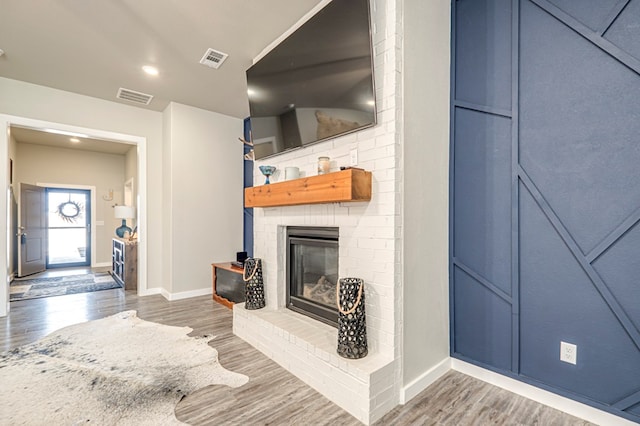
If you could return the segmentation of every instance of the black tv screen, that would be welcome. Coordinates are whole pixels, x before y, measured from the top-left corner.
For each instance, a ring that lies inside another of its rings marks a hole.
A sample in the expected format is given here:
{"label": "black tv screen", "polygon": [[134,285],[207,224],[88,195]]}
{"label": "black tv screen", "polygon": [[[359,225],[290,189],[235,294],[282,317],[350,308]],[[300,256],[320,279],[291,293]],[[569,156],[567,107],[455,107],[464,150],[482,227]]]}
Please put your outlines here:
{"label": "black tv screen", "polygon": [[247,78],[252,136],[256,160],[289,150],[294,149],[374,125],[376,121],[375,98],[369,4],[369,0],[334,0],[327,5],[247,70]]}

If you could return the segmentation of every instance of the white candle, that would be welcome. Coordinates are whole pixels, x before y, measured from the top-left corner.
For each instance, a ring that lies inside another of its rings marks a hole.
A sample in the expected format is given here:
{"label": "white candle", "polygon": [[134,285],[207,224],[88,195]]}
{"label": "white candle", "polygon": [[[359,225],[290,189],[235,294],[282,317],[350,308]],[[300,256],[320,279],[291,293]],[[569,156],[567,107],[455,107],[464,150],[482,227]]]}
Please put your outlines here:
{"label": "white candle", "polygon": [[318,158],[318,175],[329,173],[330,167],[330,161],[329,157],[323,156]]}

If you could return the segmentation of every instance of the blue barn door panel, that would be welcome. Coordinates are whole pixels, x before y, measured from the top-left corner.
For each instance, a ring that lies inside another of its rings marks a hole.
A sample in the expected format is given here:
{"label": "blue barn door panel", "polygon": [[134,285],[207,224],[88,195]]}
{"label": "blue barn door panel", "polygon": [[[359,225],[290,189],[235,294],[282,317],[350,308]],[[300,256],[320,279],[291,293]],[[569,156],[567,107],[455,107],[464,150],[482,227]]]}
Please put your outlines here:
{"label": "blue barn door panel", "polygon": [[511,92],[509,83],[511,78],[511,45],[510,40],[511,0],[490,1],[486,0],[458,0],[456,4],[456,43],[457,47],[456,52],[461,52],[455,58],[457,64],[455,76],[455,97],[457,101],[465,102],[481,106],[497,108],[507,110],[511,109]]}
{"label": "blue barn door panel", "polygon": [[581,0],[577,1],[573,0],[549,0],[549,2],[588,27],[593,31],[599,31],[604,27],[608,17],[620,0]]}
{"label": "blue barn door panel", "polygon": [[456,305],[454,322],[455,350],[457,354],[500,369],[507,370],[511,368],[511,307],[510,303],[499,297],[468,274],[456,267],[454,271],[454,279],[455,283],[454,294]]}
{"label": "blue barn door panel", "polygon": [[[594,268],[607,285],[622,308],[629,315],[631,322],[640,331],[640,256],[638,252],[640,245],[640,224],[636,223],[629,230],[599,257],[593,263]],[[628,277],[639,277],[632,280]]]}
{"label": "blue barn door panel", "polygon": [[[598,291],[527,189],[522,188],[520,192],[520,282],[521,286],[520,297],[521,332],[520,355],[521,374],[566,391],[612,405],[640,388],[640,352],[600,295]],[[559,361],[560,341],[576,344],[578,363],[574,365]]]}
{"label": "blue barn door panel", "polygon": [[455,177],[454,250],[455,262],[467,266],[506,294],[511,294],[511,269],[510,265],[511,251],[511,199],[510,195],[511,175],[511,123],[509,119],[484,113],[457,108],[455,112],[455,129],[456,139],[454,167],[461,172]]}
{"label": "blue barn door panel", "polygon": [[452,353],[499,369],[510,369],[513,363],[513,319],[511,265],[511,189],[512,172],[510,163],[512,155],[511,88],[511,0],[458,0],[455,5],[455,23],[456,29],[454,55],[457,65],[454,78],[454,126],[452,131],[456,136],[456,142],[452,151],[452,168],[459,171],[453,178],[452,213],[453,228],[451,245],[453,276],[452,290],[455,314],[452,318]]}
{"label": "blue barn door panel", "polygon": [[640,144],[637,139],[640,132],[640,79],[638,75],[537,6],[529,2],[524,2],[521,9],[520,64],[520,163],[535,182],[577,242],[584,253],[588,253],[611,232],[613,228],[640,207]]}
{"label": "blue barn door panel", "polygon": [[[640,420],[640,242],[640,24],[640,0],[458,0],[453,3],[452,68],[451,233],[452,356],[474,362],[636,421]],[[578,345],[577,366],[560,361],[560,340]]]}
{"label": "blue barn door panel", "polygon": [[[640,145],[636,142],[640,129],[640,79],[637,73],[585,38],[544,9],[530,2],[523,2],[521,10],[520,45],[520,134],[519,143],[521,172],[535,186],[536,198],[547,203],[547,217],[555,216],[555,230],[544,219],[539,222],[528,220],[538,205],[529,203],[520,207],[521,325],[521,373],[564,390],[612,405],[640,389],[640,336],[636,311],[626,309],[620,301],[629,299],[638,293],[630,283],[637,282],[634,275],[618,276],[616,288],[594,269],[593,261],[602,255],[609,259],[608,248],[639,218],[640,200]],[[578,367],[563,365],[558,361],[559,341],[568,339],[578,345]],[[640,241],[627,240],[626,248],[631,253],[640,253]],[[551,344],[557,349],[555,354],[547,353]],[[565,233],[562,241],[558,232]],[[544,308],[545,316],[538,314]]]}
{"label": "blue barn door panel", "polygon": [[640,62],[640,43],[637,42],[640,38],[640,25],[638,25],[638,16],[640,16],[640,1],[634,0],[627,3],[625,1],[626,6],[604,35],[604,38],[633,57]]}

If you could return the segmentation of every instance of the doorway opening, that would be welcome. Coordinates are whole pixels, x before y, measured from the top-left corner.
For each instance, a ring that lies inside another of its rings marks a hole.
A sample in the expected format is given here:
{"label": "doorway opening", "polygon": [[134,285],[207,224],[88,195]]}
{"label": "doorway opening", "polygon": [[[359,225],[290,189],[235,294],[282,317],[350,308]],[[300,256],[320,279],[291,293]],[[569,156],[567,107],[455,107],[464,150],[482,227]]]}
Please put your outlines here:
{"label": "doorway opening", "polygon": [[[159,290],[147,288],[146,193],[147,162],[146,138],[144,137],[94,129],[15,116],[0,114],[0,145],[7,149],[0,149],[0,182],[12,193],[17,192],[18,180],[13,178],[16,174],[15,168],[10,166],[14,153],[11,147],[14,142],[14,130],[18,128],[47,132],[49,137],[53,134],[78,133],[85,135],[88,140],[96,140],[96,144],[103,146],[105,142],[116,142],[112,145],[127,145],[135,147],[135,157],[126,167],[132,167],[135,178],[135,188],[134,197],[137,206],[138,264],[137,272],[138,278],[137,294],[142,295],[159,293]],[[0,217],[7,223],[7,227],[0,227],[0,239],[7,241],[8,258],[0,258],[0,269],[6,270],[6,279],[0,281],[0,317],[6,316],[10,309],[9,298],[9,284],[14,275],[16,260],[15,235],[20,232],[16,227],[15,215],[18,209],[13,196],[0,197]],[[97,257],[101,249],[95,249],[91,251],[92,267],[100,268],[104,266],[111,268],[111,261],[100,261],[104,256]],[[112,216],[107,213],[105,219],[91,222],[93,244],[96,244],[96,230],[105,229],[106,223]],[[96,194],[93,190],[92,197],[93,216],[96,210],[104,206],[96,202]],[[103,194],[97,198],[109,201]],[[63,269],[56,269],[55,274],[61,273]],[[104,194],[111,193],[108,186]]]}
{"label": "doorway opening", "polygon": [[46,197],[47,238],[48,244],[46,269],[91,266],[91,234],[90,229],[91,207],[91,194],[89,190],[61,188],[46,188]]}

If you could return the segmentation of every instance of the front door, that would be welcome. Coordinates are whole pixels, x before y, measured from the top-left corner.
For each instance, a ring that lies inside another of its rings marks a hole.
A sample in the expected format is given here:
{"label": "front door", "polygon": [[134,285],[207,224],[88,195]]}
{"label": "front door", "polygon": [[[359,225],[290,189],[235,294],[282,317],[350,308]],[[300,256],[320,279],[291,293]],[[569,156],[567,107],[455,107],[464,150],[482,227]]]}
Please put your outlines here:
{"label": "front door", "polygon": [[58,188],[47,188],[46,192],[47,210],[47,233],[48,247],[46,268],[52,268],[86,266],[91,266],[91,243],[90,225],[91,199],[89,190]]}
{"label": "front door", "polygon": [[44,210],[45,208],[45,188],[27,184],[20,183],[19,218],[17,238],[18,238],[18,276],[20,277],[44,271],[46,267],[46,231]]}

